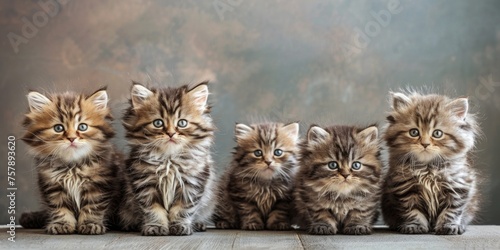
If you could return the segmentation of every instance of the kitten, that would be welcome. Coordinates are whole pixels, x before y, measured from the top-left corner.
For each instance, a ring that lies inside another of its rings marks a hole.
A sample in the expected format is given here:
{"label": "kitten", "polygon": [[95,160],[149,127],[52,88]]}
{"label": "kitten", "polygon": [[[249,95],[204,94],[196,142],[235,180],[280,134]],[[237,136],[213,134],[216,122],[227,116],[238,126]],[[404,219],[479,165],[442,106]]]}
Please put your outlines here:
{"label": "kitten", "polygon": [[237,124],[235,131],[237,145],[233,154],[233,159],[221,182],[218,192],[219,198],[214,216],[214,221],[217,228],[240,228],[246,230],[260,230],[264,229],[277,230],[290,230],[290,206],[292,199],[292,181],[297,170],[297,164],[296,155],[298,151],[297,143],[299,136],[299,126],[297,122],[286,125],[278,123],[264,123],[251,125]]}
{"label": "kitten", "polygon": [[401,93],[392,93],[392,110],[387,118],[388,124],[384,137],[388,147],[389,157],[389,172],[385,183],[382,206],[385,221],[392,229],[403,233],[412,234],[425,233],[433,231],[437,234],[462,234],[465,230],[466,225],[470,223],[478,209],[477,178],[470,159],[476,136],[480,131],[474,115],[468,112],[468,98],[451,99],[445,96],[437,95],[422,95],[415,93],[408,95]]}
{"label": "kitten", "polygon": [[33,91],[28,94],[28,99],[30,111],[25,116],[24,125],[26,132],[22,140],[26,142],[34,155],[38,174],[38,183],[42,198],[44,210],[32,213],[25,213],[21,216],[20,223],[27,228],[38,228],[45,227],[47,234],[71,234],[77,232],[81,234],[104,234],[106,230],[106,225],[116,208],[115,198],[119,189],[117,179],[117,173],[120,162],[120,155],[114,149],[110,140],[115,134],[110,123],[112,119],[109,108],[107,107],[108,97],[106,89],[101,89],[88,96],[82,94],[70,93],[54,94],[49,96]]}
{"label": "kitten", "polygon": [[376,220],[378,215],[377,211],[381,193],[382,181],[382,166],[379,156],[379,149],[378,130],[376,126],[372,126],[365,128],[360,128],[349,126],[334,126],[323,128],[312,125],[307,133],[307,137],[301,145],[300,158],[300,170],[297,176],[296,187],[294,193],[297,211],[302,221],[302,225],[310,234],[327,235],[340,233],[349,234],[372,234],[372,225]]}
{"label": "kitten", "polygon": [[178,88],[147,88],[140,84],[134,83],[131,92],[130,106],[125,113],[123,121],[126,131],[126,136],[131,149],[129,158],[126,163],[127,183],[126,196],[122,203],[120,214],[122,228],[126,230],[141,230],[142,235],[148,236],[171,235],[191,235],[193,231],[202,231],[206,230],[205,223],[210,217],[214,207],[213,194],[214,179],[213,164],[210,150],[212,145],[215,127],[210,116],[210,108],[207,103],[208,93],[207,81],[192,87],[185,85]]}

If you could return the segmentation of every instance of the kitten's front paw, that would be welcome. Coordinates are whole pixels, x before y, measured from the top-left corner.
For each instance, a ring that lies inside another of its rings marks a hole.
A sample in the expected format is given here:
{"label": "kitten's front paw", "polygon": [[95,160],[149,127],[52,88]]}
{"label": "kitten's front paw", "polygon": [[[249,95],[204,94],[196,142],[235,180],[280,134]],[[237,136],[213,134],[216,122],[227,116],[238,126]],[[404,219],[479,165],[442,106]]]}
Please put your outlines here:
{"label": "kitten's front paw", "polygon": [[186,224],[182,223],[177,223],[172,225],[171,225],[169,229],[170,231],[170,235],[183,236],[190,235],[193,233],[191,225]]}
{"label": "kitten's front paw", "polygon": [[309,226],[308,232],[309,234],[320,235],[333,235],[337,233],[337,228],[330,225],[331,224],[323,223],[315,223]]}
{"label": "kitten's front paw", "polygon": [[403,225],[399,227],[398,231],[401,233],[406,234],[423,234],[428,233],[429,229],[426,227],[422,225],[418,224],[406,224],[408,225]]}
{"label": "kitten's front paw", "polygon": [[198,222],[194,222],[196,223],[193,223],[193,230],[196,232],[204,232],[206,231],[206,227],[205,223]]}
{"label": "kitten's front paw", "polygon": [[233,229],[237,227],[235,224],[231,224],[230,222],[226,221],[218,221],[215,223],[215,227],[218,229]]}
{"label": "kitten's front paw", "polygon": [[289,223],[285,222],[277,222],[279,223],[274,223],[268,226],[267,228],[271,230],[284,231],[290,230],[291,229],[291,225]]}
{"label": "kitten's front paw", "polygon": [[355,226],[349,226],[344,228],[343,231],[344,234],[353,235],[368,235],[372,233],[372,229],[370,226],[362,225],[357,225]]}
{"label": "kitten's front paw", "polygon": [[141,232],[143,236],[164,236],[169,235],[169,230],[167,227],[159,225],[144,225]]}
{"label": "kitten's front paw", "polygon": [[436,229],[435,231],[436,235],[460,235],[464,233],[465,231],[465,226],[461,225],[453,224],[446,224],[441,227],[437,228]]}
{"label": "kitten's front paw", "polygon": [[242,227],[243,230],[250,230],[254,231],[258,230],[262,230],[264,229],[264,225],[260,223],[245,223],[247,224],[243,224]]}
{"label": "kitten's front paw", "polygon": [[75,233],[75,226],[71,224],[67,223],[49,223],[46,228],[46,232],[49,234],[57,235],[58,234],[71,234]]}
{"label": "kitten's front paw", "polygon": [[79,234],[92,235],[97,235],[104,234],[106,231],[106,229],[104,225],[103,224],[93,223],[86,223],[88,224],[79,225],[78,228],[78,232]]}

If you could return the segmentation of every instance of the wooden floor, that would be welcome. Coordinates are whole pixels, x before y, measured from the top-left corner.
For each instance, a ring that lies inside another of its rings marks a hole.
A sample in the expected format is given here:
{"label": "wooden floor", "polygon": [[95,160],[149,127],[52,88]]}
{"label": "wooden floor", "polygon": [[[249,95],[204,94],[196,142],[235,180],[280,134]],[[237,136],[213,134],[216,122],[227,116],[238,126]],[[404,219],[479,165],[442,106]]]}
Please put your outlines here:
{"label": "wooden floor", "polygon": [[367,236],[350,236],[346,235],[320,236],[308,235],[299,231],[280,232],[262,231],[254,232],[235,230],[224,230],[210,229],[206,232],[182,237],[171,236],[157,237],[143,237],[136,233],[110,232],[104,235],[95,236],[75,235],[47,235],[41,230],[29,230],[20,228],[16,228],[16,242],[9,242],[5,233],[0,242],[0,249],[131,249],[260,249],[285,249],[289,250],[296,249],[500,249],[500,226],[471,226],[465,234],[460,236],[410,235],[397,234],[384,229],[376,229],[374,234]]}

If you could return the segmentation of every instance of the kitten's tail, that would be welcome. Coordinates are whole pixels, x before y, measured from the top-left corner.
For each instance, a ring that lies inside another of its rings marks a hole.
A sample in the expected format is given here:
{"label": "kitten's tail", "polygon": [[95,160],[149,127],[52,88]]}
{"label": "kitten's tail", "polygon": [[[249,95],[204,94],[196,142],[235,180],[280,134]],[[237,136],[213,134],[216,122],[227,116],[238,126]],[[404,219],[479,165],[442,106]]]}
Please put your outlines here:
{"label": "kitten's tail", "polygon": [[44,211],[38,211],[34,212],[26,212],[22,213],[19,222],[23,227],[23,228],[30,229],[40,229],[46,226],[48,219],[48,214]]}

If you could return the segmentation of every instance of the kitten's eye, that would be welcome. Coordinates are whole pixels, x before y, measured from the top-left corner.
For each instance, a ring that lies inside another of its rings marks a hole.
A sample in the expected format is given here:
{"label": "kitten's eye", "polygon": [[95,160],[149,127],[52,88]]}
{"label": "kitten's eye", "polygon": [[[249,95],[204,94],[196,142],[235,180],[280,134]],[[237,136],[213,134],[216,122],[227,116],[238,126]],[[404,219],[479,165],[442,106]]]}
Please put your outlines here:
{"label": "kitten's eye", "polygon": [[177,124],[179,126],[177,127],[184,128],[188,125],[188,124],[187,120],[183,119],[179,120]]}
{"label": "kitten's eye", "polygon": [[328,164],[328,168],[332,170],[338,169],[338,163],[335,161],[330,162]]}
{"label": "kitten's eye", "polygon": [[78,125],[78,130],[81,131],[86,131],[88,129],[88,125],[84,123],[82,123]]}
{"label": "kitten's eye", "polygon": [[409,132],[410,136],[414,137],[418,137],[420,134],[418,129],[411,129]]}
{"label": "kitten's eye", "polygon": [[279,149],[275,149],[277,150],[274,150],[274,155],[277,156],[281,156],[283,154],[283,150]]}
{"label": "kitten's eye", "polygon": [[256,150],[255,149],[254,154],[256,157],[261,157],[263,153],[261,150]]}
{"label": "kitten's eye", "polygon": [[359,170],[361,168],[362,164],[360,162],[356,161],[352,163],[352,169],[355,170]]}
{"label": "kitten's eye", "polygon": [[153,121],[153,125],[157,128],[163,127],[163,120],[159,119],[157,119]]}
{"label": "kitten's eye", "polygon": [[59,133],[64,131],[64,126],[60,124],[58,124],[53,127],[53,128],[55,132]]}
{"label": "kitten's eye", "polygon": [[444,134],[441,130],[437,129],[438,130],[434,130],[432,134],[433,137],[436,138],[441,138],[443,135]]}

